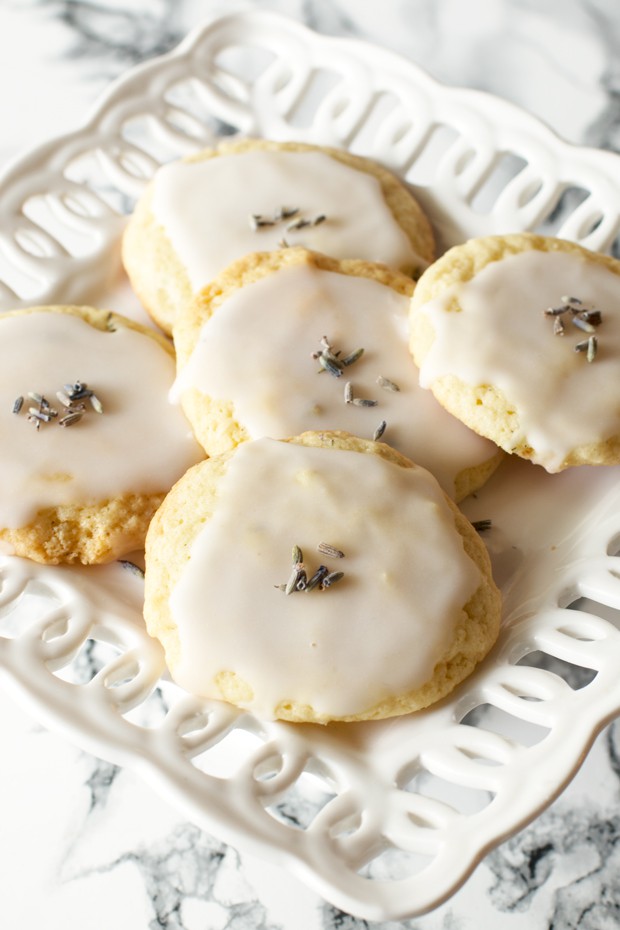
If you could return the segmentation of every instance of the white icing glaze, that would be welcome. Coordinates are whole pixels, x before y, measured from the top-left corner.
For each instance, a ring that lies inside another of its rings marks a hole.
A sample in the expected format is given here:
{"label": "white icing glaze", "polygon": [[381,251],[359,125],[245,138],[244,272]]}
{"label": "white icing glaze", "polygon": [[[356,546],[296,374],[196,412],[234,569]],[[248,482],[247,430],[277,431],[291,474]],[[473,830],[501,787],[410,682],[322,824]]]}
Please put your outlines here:
{"label": "white icing glaze", "polygon": [[[494,444],[479,437],[443,409],[429,392],[419,388],[417,371],[407,347],[409,299],[375,281],[304,266],[285,268],[234,293],[203,327],[200,339],[188,362],[179,374],[172,394],[176,399],[191,385],[213,398],[233,400],[236,417],[252,438],[294,436],[307,429],[341,429],[370,439],[382,419],[387,421],[385,441],[434,473],[444,489],[453,496],[455,477],[466,467],[477,465],[491,458],[497,450]],[[365,354],[338,379],[326,372],[318,374],[318,363],[310,357],[326,334],[335,348],[347,353],[364,346]],[[344,384],[350,379],[355,396],[378,400],[377,407],[366,408],[344,403]],[[376,384],[379,375],[397,384],[401,391],[391,392]]]}
{"label": "white icing glaze", "polygon": [[[181,412],[169,404],[167,395],[174,376],[174,359],[153,340],[136,331],[120,327],[112,332],[98,330],[74,315],[49,312],[38,312],[1,319],[0,364],[4,398],[0,414],[0,441],[3,452],[0,462],[0,526],[12,529],[29,524],[39,509],[66,504],[99,502],[126,493],[153,493],[167,490],[189,466],[203,457]],[[88,409],[80,422],[63,429],[55,420],[36,429],[26,418],[28,406],[37,406],[25,396],[30,390],[45,396],[62,417],[63,408],[55,393],[76,380],[84,380],[103,402],[103,415]],[[26,397],[20,414],[12,413],[13,404],[18,395]]]}
{"label": "white icing glaze", "polygon": [[[521,424],[521,435],[535,450],[535,461],[551,472],[558,470],[568,453],[582,444],[597,443],[620,433],[620,277],[602,266],[567,253],[530,250],[489,264],[468,283],[455,285],[441,297],[417,309],[429,317],[436,336],[421,369],[420,380],[426,388],[443,375],[452,374],[471,386],[491,384],[500,389],[516,411]],[[543,313],[546,308],[559,305],[563,296],[578,297],[587,306],[602,311],[603,320],[596,332],[599,348],[595,361],[588,364],[585,353],[574,351],[574,345],[589,338],[566,319],[565,336],[553,334],[553,319]],[[456,295],[462,312],[445,312],[445,305],[452,295]]]}
{"label": "white icing glaze", "polygon": [[[450,511],[436,482],[424,469],[406,469],[372,455],[292,444],[263,439],[240,446],[219,483],[217,509],[193,542],[190,558],[169,599],[180,637],[182,658],[172,674],[189,691],[207,696],[220,696],[212,679],[223,670],[234,671],[255,690],[252,707],[267,718],[281,700],[311,704],[317,712],[341,715],[360,713],[390,695],[403,694],[424,684],[450,643],[456,617],[480,583],[480,571],[465,554]],[[292,544],[300,544],[310,573],[323,562],[346,577],[327,591],[298,592],[288,596],[276,586],[289,580]],[[315,550],[320,541],[332,543],[345,553],[345,559],[327,559]]]}
{"label": "white icing glaze", "polygon": [[[378,181],[371,175],[355,170],[320,152],[268,152],[258,150],[194,162],[177,161],[163,167],[155,176],[151,211],[165,231],[188,276],[193,289],[198,291],[231,262],[250,252],[275,250],[283,237],[292,245],[299,245],[339,258],[357,258],[380,262],[405,270],[425,264],[415,254],[406,235],[398,225],[385,203]],[[323,213],[328,218],[318,226],[287,232],[286,222],[252,231],[249,221],[250,213],[269,217],[284,206],[300,209],[299,215],[311,220]]]}

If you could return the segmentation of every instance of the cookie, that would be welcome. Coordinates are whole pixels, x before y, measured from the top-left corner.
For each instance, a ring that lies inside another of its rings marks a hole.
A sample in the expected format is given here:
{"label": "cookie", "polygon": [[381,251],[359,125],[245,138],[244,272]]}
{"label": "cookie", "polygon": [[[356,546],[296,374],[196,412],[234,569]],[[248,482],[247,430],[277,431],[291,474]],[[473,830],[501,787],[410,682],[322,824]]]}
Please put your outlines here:
{"label": "cookie", "polygon": [[499,632],[500,596],[492,580],[488,554],[477,533],[429,473],[383,444],[359,439],[342,432],[309,432],[289,440],[258,439],[195,466],[175,485],[152,522],[146,541],[145,618],[149,633],[162,641],[173,679],[190,693],[228,701],[266,718],[315,723],[377,719],[412,712],[439,700],[463,680],[489,651]]}
{"label": "cookie", "polygon": [[0,318],[0,374],[4,398],[0,420],[1,459],[0,464],[0,543],[3,551],[47,563],[75,562],[92,563],[111,560],[142,546],[149,521],[172,484],[192,465],[204,457],[181,411],[170,405],[167,395],[175,372],[174,352],[167,339],[116,314],[85,307],[49,306],[5,313]]}
{"label": "cookie", "polygon": [[227,268],[179,314],[174,330],[179,372],[172,396],[181,401],[198,439],[210,456],[232,449],[241,441],[267,436],[281,439],[308,430],[340,429],[369,439],[381,434],[386,442],[434,473],[446,491],[458,501],[485,482],[502,457],[494,444],[480,437],[442,409],[430,393],[420,388],[407,341],[409,302],[414,285],[409,277],[380,265],[359,261],[339,261],[298,248],[247,256]]}
{"label": "cookie", "polygon": [[161,168],[137,205],[123,238],[123,262],[135,291],[158,324],[169,334],[178,310],[232,261],[249,253],[279,248],[282,244],[299,245],[340,258],[356,258],[383,263],[415,276],[434,258],[434,240],[429,221],[407,187],[391,173],[374,162],[340,150],[299,143],[243,140],[226,143]]}
{"label": "cookie", "polygon": [[411,302],[411,345],[422,385],[430,389],[443,406],[470,427],[502,447],[555,473],[569,466],[620,463],[620,318],[615,310],[620,300],[620,262],[564,240],[527,234],[478,238],[450,250],[422,275]]}

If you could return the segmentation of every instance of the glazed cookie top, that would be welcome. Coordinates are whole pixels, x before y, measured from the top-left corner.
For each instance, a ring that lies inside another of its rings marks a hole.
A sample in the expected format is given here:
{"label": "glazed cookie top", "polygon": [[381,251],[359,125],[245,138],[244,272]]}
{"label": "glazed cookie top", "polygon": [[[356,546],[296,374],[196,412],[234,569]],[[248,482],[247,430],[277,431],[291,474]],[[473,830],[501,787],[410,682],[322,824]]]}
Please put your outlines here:
{"label": "glazed cookie top", "polygon": [[[182,398],[192,388],[209,397],[216,412],[203,415],[200,401],[186,411],[209,455],[231,448],[239,438],[288,437],[309,429],[341,429],[368,439],[384,435],[385,441],[434,473],[445,490],[453,497],[457,495],[458,476],[466,469],[478,467],[496,456],[497,449],[446,412],[430,393],[419,388],[417,371],[409,353],[407,333],[411,280],[368,263],[339,263],[303,250],[291,249],[282,252],[251,256],[228,269],[180,315],[174,330],[180,368],[172,396]],[[228,428],[222,422],[220,402],[231,403],[235,423]]]}
{"label": "glazed cookie top", "polygon": [[509,450],[527,457],[553,472],[572,464],[620,462],[620,262],[563,241],[524,234],[471,241],[450,251],[423,277],[412,302],[413,350],[421,369],[420,383],[441,393],[441,402],[471,425]]}
{"label": "glazed cookie top", "polygon": [[169,404],[167,394],[174,376],[174,356],[167,342],[153,332],[111,313],[79,307],[40,307],[7,313],[0,317],[0,369],[3,388],[0,437],[3,452],[0,465],[0,526],[11,528],[26,526],[41,509],[68,504],[82,505],[101,502],[125,494],[162,493],[188,468],[203,456],[182,413]]}
{"label": "glazed cookie top", "polygon": [[[211,152],[167,165],[158,171],[153,182],[151,208],[185,270],[195,293],[231,262],[247,253],[275,249],[285,243],[302,246],[339,258],[357,258],[383,263],[403,271],[419,273],[433,257],[434,242],[427,220],[405,187],[379,166],[343,152],[292,143],[273,144],[253,140],[221,147]],[[409,236],[405,230],[409,225],[414,227]]]}
{"label": "glazed cookie top", "polygon": [[[436,663],[449,652],[464,609],[485,578],[484,559],[468,555],[455,524],[455,512],[431,475],[391,451],[372,455],[374,445],[338,438],[331,449],[326,436],[283,442],[263,438],[239,447],[219,473],[212,514],[198,521],[195,538],[186,544],[177,579],[166,594],[170,618],[180,641],[172,676],[190,692],[220,698],[219,679],[235,675],[244,698],[238,702],[269,718],[282,715],[283,706],[312,707],[316,718],[343,718],[363,712],[389,698],[414,691],[432,679]],[[167,567],[174,563],[166,549],[180,524],[183,508],[201,509],[208,494],[195,495],[199,475],[218,465],[212,458],[192,471],[180,482],[151,527],[147,541],[147,591],[161,582],[162,573],[148,559],[158,538],[164,549],[159,558]],[[343,572],[329,587],[286,593],[295,560],[303,557],[308,581],[323,562],[331,575]],[[340,551],[342,558],[316,550],[321,542]],[[403,538],[403,526],[413,528]]]}

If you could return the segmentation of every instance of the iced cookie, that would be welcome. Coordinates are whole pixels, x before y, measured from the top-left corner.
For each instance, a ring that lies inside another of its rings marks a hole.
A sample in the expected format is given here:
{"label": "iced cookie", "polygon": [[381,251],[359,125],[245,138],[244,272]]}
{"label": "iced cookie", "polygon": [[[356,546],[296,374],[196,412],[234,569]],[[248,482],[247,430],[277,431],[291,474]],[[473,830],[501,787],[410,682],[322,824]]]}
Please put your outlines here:
{"label": "iced cookie", "polygon": [[179,372],[172,395],[180,400],[200,442],[210,456],[231,449],[240,442],[265,436],[282,439],[308,430],[341,429],[365,438],[380,438],[434,473],[447,493],[458,500],[485,482],[503,454],[446,412],[428,391],[421,389],[408,346],[408,314],[412,280],[383,266],[359,261],[338,261],[297,248],[276,252],[250,255],[232,265],[179,314],[174,330]]}
{"label": "iced cookie", "polygon": [[172,677],[189,692],[230,702],[269,718],[321,723],[383,718],[415,711],[441,699],[469,674],[493,645],[499,630],[500,596],[492,580],[487,552],[477,533],[428,473],[383,444],[357,439],[345,433],[309,433],[287,441],[262,439],[240,445],[235,452],[210,459],[190,470],[174,487],[151,523],[146,544],[145,618],[149,632],[163,642]]}
{"label": "iced cookie", "polygon": [[527,234],[476,239],[451,249],[422,276],[412,300],[411,345],[423,385],[431,390],[445,408],[483,436],[487,436],[503,448],[543,466],[552,473],[579,464],[615,464],[620,460],[620,262],[566,241]]}
{"label": "iced cookie", "polygon": [[162,167],[138,204],[124,235],[123,260],[133,286],[148,311],[165,331],[169,333],[178,310],[231,262],[249,253],[277,249],[284,244],[299,245],[340,258],[357,258],[386,264],[417,277],[434,256],[434,239],[428,220],[406,186],[386,169],[371,161],[344,151],[291,142],[281,143],[259,140],[243,140],[228,143]]}
{"label": "iced cookie", "polygon": [[0,423],[0,546],[5,551],[46,563],[75,562],[92,563],[110,560],[143,545],[148,523],[169,488],[187,468],[204,457],[181,411],[169,404],[168,395],[175,368],[173,349],[163,337],[115,314],[86,307],[40,307],[6,313],[0,317],[0,379],[4,390]]}

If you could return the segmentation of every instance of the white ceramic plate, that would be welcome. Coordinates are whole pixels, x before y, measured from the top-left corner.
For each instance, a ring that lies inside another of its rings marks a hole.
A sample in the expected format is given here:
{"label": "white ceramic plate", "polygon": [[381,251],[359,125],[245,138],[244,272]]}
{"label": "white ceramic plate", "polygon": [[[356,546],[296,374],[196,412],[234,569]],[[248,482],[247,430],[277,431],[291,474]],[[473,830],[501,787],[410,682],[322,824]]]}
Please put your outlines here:
{"label": "white ceramic plate", "polygon": [[[552,477],[527,463],[508,461],[466,510],[472,519],[492,518],[487,540],[506,602],[499,644],[482,667],[448,699],[426,712],[379,723],[324,728],[267,723],[216,702],[197,701],[168,682],[160,650],[144,633],[141,620],[141,580],[117,565],[90,569],[48,568],[6,556],[1,562],[0,667],[4,680],[43,722],[64,732],[94,753],[138,770],[191,820],[237,846],[280,860],[337,907],[370,920],[398,919],[427,911],[452,894],[486,852],[538,814],[569,781],[598,730],[620,710],[619,559],[614,555],[620,532],[620,470],[581,468]],[[409,63],[363,43],[322,38],[287,20],[257,12],[218,20],[190,37],[175,53],[138,68],[112,87],[84,127],[33,152],[6,171],[0,182],[0,296],[3,308],[39,303],[92,302],[139,316],[141,311],[121,275],[118,248],[125,214],[158,164],[237,132],[337,145],[378,159],[416,185],[444,247],[473,235],[538,228],[602,250],[612,249],[620,225],[620,162],[614,155],[567,146],[527,114],[486,95],[439,86]]]}

